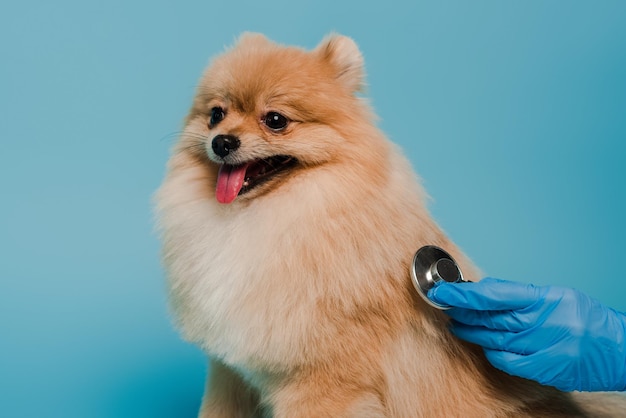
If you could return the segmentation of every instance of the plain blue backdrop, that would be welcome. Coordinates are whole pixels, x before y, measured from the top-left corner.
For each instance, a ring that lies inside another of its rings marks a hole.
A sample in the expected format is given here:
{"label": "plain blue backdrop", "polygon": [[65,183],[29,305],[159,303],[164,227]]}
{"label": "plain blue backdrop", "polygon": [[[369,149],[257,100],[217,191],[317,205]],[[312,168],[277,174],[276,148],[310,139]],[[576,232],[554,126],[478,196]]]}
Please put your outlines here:
{"label": "plain blue backdrop", "polygon": [[381,118],[380,125],[407,153],[431,196],[430,210],[445,230],[488,275],[541,284],[551,283],[576,287],[617,308],[626,309],[625,235],[626,123],[626,2],[522,1],[343,2],[335,0],[295,1],[45,1],[2,3],[0,13],[0,417],[194,417],[199,404],[206,364],[199,350],[179,340],[168,316],[158,241],[152,227],[151,196],[160,183],[167,158],[205,64],[244,31],[259,31],[280,42],[312,48],[331,30],[347,34],[358,42],[366,60],[370,99]]}

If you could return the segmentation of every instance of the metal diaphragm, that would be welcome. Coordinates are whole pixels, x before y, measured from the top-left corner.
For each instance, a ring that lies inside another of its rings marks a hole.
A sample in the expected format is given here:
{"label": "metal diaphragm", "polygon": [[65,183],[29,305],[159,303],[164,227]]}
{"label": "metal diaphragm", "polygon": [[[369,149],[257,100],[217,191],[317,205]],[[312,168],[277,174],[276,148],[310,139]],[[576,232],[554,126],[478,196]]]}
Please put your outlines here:
{"label": "metal diaphragm", "polygon": [[419,294],[429,305],[442,310],[449,309],[449,307],[434,302],[427,297],[428,291],[441,281],[452,283],[456,283],[464,281],[461,271],[451,255],[439,247],[431,245],[427,245],[419,249],[416,253],[414,257],[411,269],[411,275],[414,286]]}

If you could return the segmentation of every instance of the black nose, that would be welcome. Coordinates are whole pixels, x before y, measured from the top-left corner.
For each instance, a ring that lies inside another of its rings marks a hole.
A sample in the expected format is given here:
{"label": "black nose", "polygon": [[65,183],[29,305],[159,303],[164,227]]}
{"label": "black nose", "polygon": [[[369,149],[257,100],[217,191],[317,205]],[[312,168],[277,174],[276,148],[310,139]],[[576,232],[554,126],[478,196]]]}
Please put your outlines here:
{"label": "black nose", "polygon": [[216,155],[222,158],[226,156],[232,151],[234,151],[239,148],[240,144],[240,140],[236,137],[232,135],[216,135],[212,141],[212,148]]}

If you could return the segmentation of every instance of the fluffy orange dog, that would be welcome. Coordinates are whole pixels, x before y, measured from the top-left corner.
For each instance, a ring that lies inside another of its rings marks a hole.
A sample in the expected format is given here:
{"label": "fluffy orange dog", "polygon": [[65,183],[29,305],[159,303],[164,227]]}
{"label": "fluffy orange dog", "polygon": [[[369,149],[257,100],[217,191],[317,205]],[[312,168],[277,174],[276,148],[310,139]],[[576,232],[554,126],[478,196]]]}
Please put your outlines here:
{"label": "fluffy orange dog", "polygon": [[202,79],[184,130],[172,154],[167,175],[156,199],[173,306],[183,336],[201,346],[212,360],[200,417],[272,416],[277,417],[563,417],[609,415],[611,399],[587,396],[581,404],[571,395],[502,373],[489,366],[479,348],[458,341],[447,330],[445,315],[425,304],[412,288],[408,267],[417,248],[430,243],[445,248],[458,260],[467,279],[477,280],[474,268],[437,226],[424,206],[424,194],[408,162],[373,124],[376,118],[366,103],[354,94],[363,86],[363,59],[356,45],[348,37],[330,36],[312,51],[276,45],[260,35],[247,34],[228,52],[214,60]]}

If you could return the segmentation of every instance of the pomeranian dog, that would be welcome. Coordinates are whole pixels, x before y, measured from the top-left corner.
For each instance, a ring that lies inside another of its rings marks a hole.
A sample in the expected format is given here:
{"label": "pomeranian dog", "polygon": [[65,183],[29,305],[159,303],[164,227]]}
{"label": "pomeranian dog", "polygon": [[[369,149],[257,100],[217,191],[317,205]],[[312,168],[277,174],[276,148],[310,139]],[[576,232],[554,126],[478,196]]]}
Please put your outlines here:
{"label": "pomeranian dog", "polygon": [[363,57],[355,43],[348,37],[332,34],[311,51],[278,45],[258,34],[244,34],[233,48],[214,60],[202,77],[182,134],[172,153],[167,173],[157,196],[157,213],[173,311],[184,338],[198,344],[210,357],[210,369],[200,413],[201,417],[562,417],[626,416],[617,399],[569,394],[497,371],[485,359],[480,348],[458,340],[448,332],[446,315],[426,304],[413,289],[409,268],[415,250],[428,243],[446,249],[458,262],[467,280],[478,280],[476,270],[431,218],[424,204],[424,193],[407,160],[375,125],[376,117],[358,93],[364,85]]}

